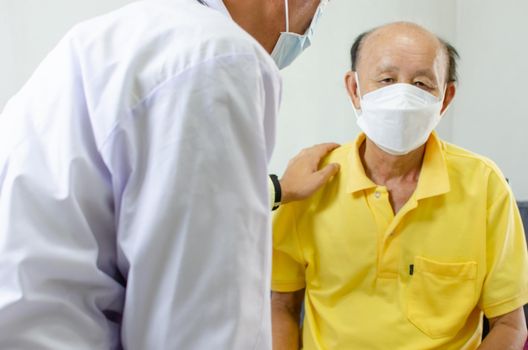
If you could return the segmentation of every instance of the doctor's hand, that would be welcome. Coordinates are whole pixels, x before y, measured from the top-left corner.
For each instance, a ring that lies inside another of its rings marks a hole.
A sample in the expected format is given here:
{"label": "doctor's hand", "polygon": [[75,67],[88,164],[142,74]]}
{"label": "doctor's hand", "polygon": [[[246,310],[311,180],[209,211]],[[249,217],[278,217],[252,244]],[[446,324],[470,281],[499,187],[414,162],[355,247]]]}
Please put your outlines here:
{"label": "doctor's hand", "polygon": [[339,170],[339,164],[330,164],[323,168],[319,169],[320,164],[323,158],[340,145],[333,143],[327,143],[314,146],[303,150],[294,158],[290,161],[284,174],[280,181],[282,192],[282,198],[281,203],[283,204],[308,198],[329,181]]}

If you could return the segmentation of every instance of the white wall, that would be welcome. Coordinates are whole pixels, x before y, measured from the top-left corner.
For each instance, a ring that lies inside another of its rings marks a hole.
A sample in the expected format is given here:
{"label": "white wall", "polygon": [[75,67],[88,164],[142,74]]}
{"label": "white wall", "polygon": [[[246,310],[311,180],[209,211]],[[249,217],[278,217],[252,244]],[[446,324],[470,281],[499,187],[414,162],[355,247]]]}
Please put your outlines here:
{"label": "white wall", "polygon": [[459,0],[458,6],[457,24],[459,28],[457,35],[457,45],[463,58],[461,65],[461,80],[455,118],[453,118],[453,138],[455,142],[467,148],[490,157],[498,164],[509,179],[512,187],[518,199],[528,200],[528,19],[528,1],[508,0]]}
{"label": "white wall", "polygon": [[[455,44],[462,54],[460,91],[454,106],[439,128],[440,135],[448,140],[490,157],[498,163],[510,179],[518,199],[528,200],[528,116],[528,109],[522,104],[528,92],[524,82],[528,80],[528,22],[525,18],[528,13],[528,2],[514,0],[333,0],[322,19],[314,45],[295,65],[284,71],[285,94],[282,112],[280,117],[276,152],[270,170],[281,174],[289,158],[304,147],[324,141],[349,142],[358,132],[351,107],[344,89],[343,78],[349,67],[349,50],[354,38],[361,32],[381,24],[398,20],[411,20],[423,25]],[[18,90],[45,55],[70,27],[77,22],[125,4],[131,0],[0,0],[0,111],[10,96]]]}
{"label": "white wall", "polygon": [[0,112],[9,98],[16,93],[47,54],[73,25],[82,20],[101,14],[130,2],[130,0],[91,0],[87,1],[77,0],[0,0]]}

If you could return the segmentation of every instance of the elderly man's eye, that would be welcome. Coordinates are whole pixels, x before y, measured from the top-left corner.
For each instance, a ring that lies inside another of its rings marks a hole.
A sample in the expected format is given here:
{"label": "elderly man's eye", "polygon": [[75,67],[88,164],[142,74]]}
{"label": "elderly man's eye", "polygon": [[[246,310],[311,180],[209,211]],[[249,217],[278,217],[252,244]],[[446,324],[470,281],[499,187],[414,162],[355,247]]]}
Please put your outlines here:
{"label": "elderly man's eye", "polygon": [[387,84],[391,84],[395,82],[393,78],[383,78],[385,79],[381,79],[380,82],[380,83]]}
{"label": "elderly man's eye", "polygon": [[414,83],[415,86],[423,89],[431,89],[431,87],[427,84],[423,82],[419,81],[418,81]]}

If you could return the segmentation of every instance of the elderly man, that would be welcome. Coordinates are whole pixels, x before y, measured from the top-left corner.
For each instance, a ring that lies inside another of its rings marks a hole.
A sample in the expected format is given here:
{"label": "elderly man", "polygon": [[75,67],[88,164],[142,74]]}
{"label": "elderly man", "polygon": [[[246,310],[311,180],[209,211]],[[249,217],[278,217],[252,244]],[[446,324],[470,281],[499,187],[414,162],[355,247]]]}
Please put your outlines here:
{"label": "elderly man", "polygon": [[[454,48],[419,26],[408,23],[393,23],[361,35],[352,48],[352,71],[346,75],[346,85],[356,110],[358,124],[364,132],[352,143],[335,150],[326,160],[341,164],[341,172],[311,199],[282,206],[275,219],[272,314],[275,349],[299,349],[299,312],[304,299],[305,313],[302,341],[305,349],[403,349],[521,349],[526,337],[526,328],[522,307],[528,300],[528,261],[522,225],[512,192],[497,166],[487,159],[440,140],[433,130],[455,96],[457,52]],[[490,319],[491,331],[481,344],[483,312]]]}

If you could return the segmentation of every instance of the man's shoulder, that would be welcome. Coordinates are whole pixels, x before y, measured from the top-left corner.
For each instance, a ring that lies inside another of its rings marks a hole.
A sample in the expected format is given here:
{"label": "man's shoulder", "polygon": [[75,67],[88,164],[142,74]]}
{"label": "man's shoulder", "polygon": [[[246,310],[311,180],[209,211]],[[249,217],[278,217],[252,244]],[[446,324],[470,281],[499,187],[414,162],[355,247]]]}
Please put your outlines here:
{"label": "man's shoulder", "polygon": [[500,172],[499,168],[495,162],[489,158],[485,156],[469,150],[457,145],[453,144],[443,141],[443,150],[449,165],[456,166],[461,166],[465,167],[470,166],[476,166],[480,167],[496,172]]}
{"label": "man's shoulder", "polygon": [[333,163],[337,163],[341,165],[345,164],[350,156],[351,152],[355,151],[356,146],[354,142],[350,142],[342,145],[335,149],[323,158],[321,165],[323,166],[329,164]]}
{"label": "man's shoulder", "polygon": [[491,181],[497,185],[505,189],[508,187],[506,177],[496,163],[491,159],[483,155],[476,153],[454,144],[443,141],[443,150],[448,168],[458,174],[463,174],[465,178],[474,180],[475,176],[480,177],[488,182]]}

